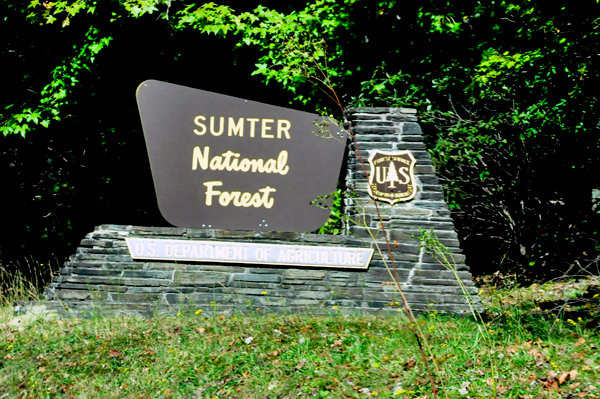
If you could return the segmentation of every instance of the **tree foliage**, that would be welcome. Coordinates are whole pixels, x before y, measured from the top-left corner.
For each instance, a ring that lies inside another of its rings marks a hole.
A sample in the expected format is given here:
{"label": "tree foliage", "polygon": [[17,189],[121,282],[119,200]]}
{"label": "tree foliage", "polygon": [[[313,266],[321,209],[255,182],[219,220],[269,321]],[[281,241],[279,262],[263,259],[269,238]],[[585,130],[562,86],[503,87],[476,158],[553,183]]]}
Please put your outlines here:
{"label": "tree foliage", "polygon": [[[200,5],[174,0],[115,0],[101,3],[82,0],[63,0],[45,4],[35,0],[22,7],[3,2],[9,17],[25,31],[24,20],[39,32],[51,32],[54,40],[66,36],[76,51],[63,51],[63,59],[54,60],[50,84],[23,73],[23,80],[34,81],[41,95],[23,95],[23,87],[2,113],[0,128],[6,137],[15,134],[29,136],[31,131],[67,117],[87,121],[66,99],[81,98],[91,91],[80,84],[85,68],[103,77],[101,58],[116,60],[110,52],[131,28],[145,26],[171,39],[161,41],[164,64],[175,69],[165,79],[184,84],[196,81],[177,71],[184,60],[213,75],[220,66],[213,45],[203,48],[208,41],[220,37],[222,46],[237,49],[236,72],[258,76],[273,90],[272,81],[290,93],[297,106],[343,117],[335,102],[348,106],[410,106],[419,109],[429,149],[445,184],[447,200],[453,210],[468,260],[475,272],[512,271],[532,278],[562,272],[574,265],[584,264],[598,254],[597,213],[592,212],[591,191],[599,186],[599,114],[597,103],[600,18],[598,1],[564,4],[526,0],[481,2],[475,1],[437,1],[411,2],[359,0],[318,0],[307,3],[207,3]],[[138,83],[147,77],[120,68],[119,72]],[[113,125],[106,130],[117,136],[123,129]],[[34,71],[47,77],[49,66]],[[138,37],[147,50],[151,39]],[[231,90],[241,88],[224,82]],[[99,94],[103,87],[92,85]]]}

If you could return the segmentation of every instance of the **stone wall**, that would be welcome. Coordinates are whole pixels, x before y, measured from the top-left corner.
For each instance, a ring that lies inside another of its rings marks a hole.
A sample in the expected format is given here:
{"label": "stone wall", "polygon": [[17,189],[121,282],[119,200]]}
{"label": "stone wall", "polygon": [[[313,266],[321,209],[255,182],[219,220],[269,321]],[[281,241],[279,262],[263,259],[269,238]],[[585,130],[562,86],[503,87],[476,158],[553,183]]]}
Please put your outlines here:
{"label": "stone wall", "polygon": [[[349,150],[346,186],[357,195],[345,198],[345,212],[355,222],[347,222],[346,235],[334,236],[312,234],[132,226],[102,225],[89,233],[46,290],[47,305],[57,309],[69,309],[74,312],[112,311],[131,312],[149,315],[164,312],[192,312],[200,309],[204,312],[308,312],[317,313],[358,312],[398,312],[400,300],[386,267],[391,265],[373,202],[368,195],[366,175],[357,157],[356,144],[352,143]],[[438,262],[419,245],[418,237],[422,229],[432,230],[453,255],[460,278],[477,301],[476,292],[462,254],[452,220],[428,153],[425,149],[421,132],[414,110],[387,108],[361,108],[347,110],[347,116],[366,164],[370,150],[410,150],[418,161],[415,170],[418,186],[417,196],[411,201],[392,205],[379,202],[380,211],[405,296],[417,311],[433,310],[463,313],[470,311],[454,273]],[[230,264],[132,260],[125,242],[125,237],[137,237],[200,240],[226,240],[290,244],[381,248],[382,254],[376,250],[368,270],[297,268],[277,268],[264,265]]]}
{"label": "stone wall", "polygon": [[[356,141],[351,143],[348,161],[346,184],[348,189],[354,192],[356,197],[345,198],[345,212],[352,220],[347,227],[350,234],[358,238],[369,238],[375,235],[381,248],[385,247],[386,241],[379,226],[382,222],[389,241],[393,243],[392,252],[401,273],[406,279],[400,278],[407,290],[418,290],[417,286],[452,286],[454,279],[449,277],[450,272],[420,246],[418,238],[423,229],[435,233],[441,243],[447,247],[451,253],[460,276],[467,285],[471,286],[471,276],[468,271],[449,209],[444,199],[443,190],[435,173],[430,156],[424,145],[422,132],[417,120],[415,110],[402,108],[351,108],[347,113]],[[368,171],[368,158],[372,150],[410,150],[416,159],[415,174],[417,182],[417,194],[413,200],[392,205],[378,200],[378,206],[382,221],[380,222],[373,201],[367,191],[368,180],[358,155],[357,144]],[[382,266],[384,260],[374,260],[370,267]],[[383,259],[390,260],[386,253]]]}

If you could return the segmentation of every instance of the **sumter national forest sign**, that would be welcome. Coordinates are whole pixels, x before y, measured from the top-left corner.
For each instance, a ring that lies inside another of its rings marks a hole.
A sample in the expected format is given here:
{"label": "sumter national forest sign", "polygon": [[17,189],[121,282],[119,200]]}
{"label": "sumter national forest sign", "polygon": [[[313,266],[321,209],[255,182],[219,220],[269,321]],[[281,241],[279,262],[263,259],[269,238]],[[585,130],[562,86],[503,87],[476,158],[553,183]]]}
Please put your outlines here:
{"label": "sumter national forest sign", "polygon": [[[330,235],[264,231],[297,225],[284,219],[305,216],[308,204],[317,194],[334,191],[341,159],[333,159],[330,185],[306,196],[301,208],[288,207],[280,196],[290,189],[296,193],[311,189],[311,182],[329,171],[310,169],[319,159],[338,156],[337,143],[310,135],[314,128],[310,119],[304,131],[295,129],[305,114],[157,82],[146,82],[140,89],[139,99],[154,175],[163,212],[169,207],[180,206],[174,212],[182,226],[187,227],[186,214],[201,229],[185,228],[102,225],[89,233],[46,290],[46,300],[61,299],[50,309],[62,312],[65,304],[73,315],[104,310],[149,315],[181,311],[183,307],[221,312],[251,312],[260,307],[260,311],[327,313],[334,306],[344,312],[398,313],[388,305],[398,300],[396,291],[384,289],[391,279],[386,267],[391,255],[386,251],[375,257],[373,247],[384,238],[361,239],[369,234],[364,226],[349,226],[350,234]],[[370,220],[369,230],[380,224],[390,239],[401,241],[392,249],[407,301],[418,311],[440,310],[454,312],[471,312],[464,294],[465,287],[478,299],[460,248],[452,220],[429,155],[424,149],[423,138],[414,110],[377,108],[346,109],[347,122],[354,127],[356,148],[362,148],[372,156],[368,175],[373,177],[371,189],[391,196],[383,198],[392,201],[408,198],[415,193],[414,182],[418,183],[418,202],[383,206],[393,216],[378,220],[375,207],[361,205],[370,203],[368,186],[357,151],[349,151],[346,166],[347,186],[357,194],[346,199],[344,211],[350,215],[360,212],[361,220]],[[460,288],[435,259],[422,251],[406,234],[423,228],[432,229],[452,253],[464,287]],[[206,205],[208,187],[203,183],[221,181],[211,189],[230,193],[235,191],[254,193],[268,186],[277,190],[268,194],[273,207],[219,205],[220,195],[212,195],[212,206]],[[269,161],[278,172],[289,168],[286,174],[235,170],[234,158]],[[234,225],[226,212],[249,211],[248,217],[239,213],[241,222],[252,221],[247,232],[222,230],[221,216]],[[286,213],[278,226],[272,213],[279,205]],[[210,169],[213,162],[230,164],[231,171]],[[336,144],[330,156],[319,151],[330,143]],[[299,142],[300,149],[285,143],[296,143],[296,136],[306,136],[306,142]],[[276,164],[283,149],[288,153],[287,161]],[[414,158],[398,151],[412,149]]]}
{"label": "sumter national forest sign", "polygon": [[160,211],[167,221],[178,227],[303,232],[319,229],[327,219],[329,211],[310,204],[316,198],[336,190],[344,153],[346,138],[341,129],[332,124],[323,128],[323,120],[317,115],[167,83],[150,80],[139,85],[137,96]]}

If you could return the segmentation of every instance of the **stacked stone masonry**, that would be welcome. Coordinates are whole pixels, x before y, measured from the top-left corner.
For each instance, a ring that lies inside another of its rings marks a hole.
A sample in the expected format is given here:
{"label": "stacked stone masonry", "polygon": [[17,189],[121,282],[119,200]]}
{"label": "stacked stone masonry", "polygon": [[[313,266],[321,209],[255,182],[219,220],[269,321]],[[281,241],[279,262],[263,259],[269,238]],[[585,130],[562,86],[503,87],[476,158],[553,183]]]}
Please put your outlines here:
{"label": "stacked stone masonry", "polygon": [[[459,277],[477,304],[477,289],[473,285],[441,187],[423,142],[423,136],[414,110],[401,108],[354,108],[347,111],[348,122],[356,139],[349,147],[346,186],[356,194],[345,199],[345,212],[351,220],[346,224],[346,234],[338,236],[297,233],[291,233],[103,225],[89,233],[46,290],[46,306],[62,311],[90,313],[111,311],[149,315],[160,313],[194,312],[201,308],[205,314],[240,312],[310,312],[314,313],[399,312],[400,299],[387,268],[391,263],[380,224],[384,226],[404,294],[415,311],[433,310],[457,313],[469,313],[470,308],[454,272],[448,269],[421,247],[418,237],[423,229],[434,232],[452,254]],[[368,270],[297,268],[279,268],[263,265],[133,260],[126,245],[125,237],[135,237],[201,240],[230,240],[238,242],[355,247],[372,247],[376,249]],[[366,166],[370,151],[375,150],[411,150],[417,161],[415,171],[418,187],[416,197],[411,201],[392,205],[379,201],[380,222],[374,204],[367,191],[367,178],[358,154],[359,150]]]}

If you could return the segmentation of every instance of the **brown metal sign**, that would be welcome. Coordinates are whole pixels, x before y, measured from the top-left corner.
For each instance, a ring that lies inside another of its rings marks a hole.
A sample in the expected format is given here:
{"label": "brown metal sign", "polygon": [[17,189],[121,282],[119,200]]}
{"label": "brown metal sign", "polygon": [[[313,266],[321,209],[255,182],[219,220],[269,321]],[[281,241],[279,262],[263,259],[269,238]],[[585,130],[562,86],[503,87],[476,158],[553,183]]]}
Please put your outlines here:
{"label": "brown metal sign", "polygon": [[409,151],[384,151],[374,150],[369,157],[370,171],[368,191],[373,198],[393,204],[400,201],[409,201],[415,197],[417,189],[414,174],[414,167],[417,161]]}
{"label": "brown metal sign", "polygon": [[160,211],[167,221],[177,227],[305,232],[317,230],[328,219],[329,211],[309,204],[318,197],[335,191],[344,154],[346,137],[340,128],[331,123],[324,123],[318,115],[153,80],[142,82],[137,91],[137,98]]}

